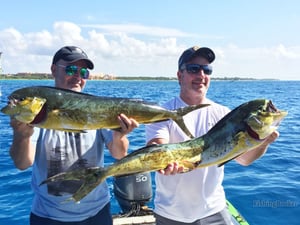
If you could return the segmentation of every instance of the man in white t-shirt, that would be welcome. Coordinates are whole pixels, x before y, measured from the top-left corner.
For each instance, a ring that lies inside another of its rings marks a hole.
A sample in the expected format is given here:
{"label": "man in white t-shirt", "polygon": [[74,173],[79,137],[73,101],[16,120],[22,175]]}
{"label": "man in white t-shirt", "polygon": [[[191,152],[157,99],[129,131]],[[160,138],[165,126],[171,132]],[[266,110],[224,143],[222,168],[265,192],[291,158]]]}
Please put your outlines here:
{"label": "man in white t-shirt", "polygon": [[[155,207],[154,211],[157,225],[178,225],[182,224],[203,225],[223,225],[231,224],[230,216],[226,208],[226,199],[222,183],[224,175],[224,166],[219,167],[213,166],[195,170],[188,173],[181,173],[183,168],[175,162],[165,169],[156,173],[156,190],[154,203]],[[210,64],[215,60],[215,55],[211,48],[194,46],[184,51],[180,57],[178,63],[178,70],[177,75],[180,87],[180,95],[176,97],[164,104],[164,107],[172,110],[189,105],[209,103],[210,106],[192,112],[183,117],[188,128],[195,137],[202,136],[231,110],[226,107],[209,100],[206,96],[210,83],[210,76],[212,73],[212,68]],[[163,122],[146,125],[146,136],[148,145],[153,144],[178,143],[189,139],[177,125],[171,120]],[[276,131],[268,137],[260,147],[244,154],[236,159],[237,162],[245,166],[250,164],[265,153],[267,146],[271,143],[278,137],[279,133]],[[170,174],[174,176],[165,176]]]}

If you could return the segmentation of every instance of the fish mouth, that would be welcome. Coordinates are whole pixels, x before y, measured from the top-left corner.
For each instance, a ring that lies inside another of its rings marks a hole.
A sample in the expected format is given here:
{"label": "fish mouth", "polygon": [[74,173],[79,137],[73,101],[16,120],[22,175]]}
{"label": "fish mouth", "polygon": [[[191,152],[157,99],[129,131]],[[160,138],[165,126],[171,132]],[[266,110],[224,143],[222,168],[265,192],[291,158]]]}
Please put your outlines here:
{"label": "fish mouth", "polygon": [[11,107],[15,107],[18,103],[19,102],[21,101],[12,97],[10,97],[8,102],[8,106]]}
{"label": "fish mouth", "polygon": [[[17,106],[17,104],[21,101],[17,99],[12,97],[9,97],[8,100],[7,105],[1,109],[1,113],[2,111],[3,113],[11,115],[10,113],[8,112],[12,109]],[[18,115],[19,114],[15,114],[13,115],[12,116]]]}
{"label": "fish mouth", "polygon": [[269,112],[275,113],[280,112],[275,106],[270,99],[267,104],[266,111]]}
{"label": "fish mouth", "polygon": [[16,107],[18,103],[22,101],[22,99],[18,99],[11,96],[8,98],[8,102],[7,107],[11,108]]}
{"label": "fish mouth", "polygon": [[271,114],[270,115],[274,117],[274,120],[271,126],[278,127],[281,121],[288,113],[286,111],[282,111],[276,108],[270,99],[269,102],[267,104],[266,111]]}
{"label": "fish mouth", "polygon": [[288,114],[287,113],[286,111],[282,111],[276,108],[274,104],[273,104],[271,100],[269,100],[267,104],[266,111],[272,113],[279,114],[283,114],[284,116]]}

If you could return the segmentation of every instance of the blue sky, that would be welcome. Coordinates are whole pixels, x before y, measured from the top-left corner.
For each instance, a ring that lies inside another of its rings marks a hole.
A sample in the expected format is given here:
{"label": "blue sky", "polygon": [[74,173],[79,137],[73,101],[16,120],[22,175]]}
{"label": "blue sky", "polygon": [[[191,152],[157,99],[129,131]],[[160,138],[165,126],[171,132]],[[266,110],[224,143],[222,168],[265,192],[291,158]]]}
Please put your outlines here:
{"label": "blue sky", "polygon": [[118,76],[165,76],[172,77],[176,76],[178,59],[183,50],[194,45],[211,47],[216,52],[216,60],[213,64],[214,72],[212,76],[217,77],[235,77],[276,78],[284,80],[299,80],[300,42],[300,1],[294,0],[254,0],[250,1],[238,0],[215,1],[189,0],[110,0],[104,1],[96,0],[92,1],[84,0],[57,0],[47,1],[29,0],[25,1],[12,0],[1,3],[0,22],[0,51],[2,51],[1,64],[3,73],[34,72],[50,72],[50,65],[52,57],[56,50],[65,45],[76,45],[83,48],[95,64],[95,69],[91,72],[97,74],[103,73],[114,74]]}

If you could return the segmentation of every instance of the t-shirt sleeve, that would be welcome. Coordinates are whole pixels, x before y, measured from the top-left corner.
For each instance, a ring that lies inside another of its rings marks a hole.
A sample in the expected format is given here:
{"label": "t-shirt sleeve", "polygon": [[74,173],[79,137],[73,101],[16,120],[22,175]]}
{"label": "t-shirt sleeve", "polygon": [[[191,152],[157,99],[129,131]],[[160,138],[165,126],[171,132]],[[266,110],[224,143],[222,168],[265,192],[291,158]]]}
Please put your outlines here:
{"label": "t-shirt sleeve", "polygon": [[99,132],[100,132],[106,146],[107,148],[108,143],[112,142],[113,140],[113,131],[109,129],[100,129]]}
{"label": "t-shirt sleeve", "polygon": [[38,138],[40,134],[40,130],[42,129],[35,127],[34,128],[34,132],[32,136],[31,137],[31,141],[33,145],[36,145]]}
{"label": "t-shirt sleeve", "polygon": [[168,127],[169,121],[163,121],[165,122],[160,122],[149,124],[145,126],[146,128],[146,142],[148,142],[153,139],[156,138],[162,138],[168,140],[169,140],[169,125]]}

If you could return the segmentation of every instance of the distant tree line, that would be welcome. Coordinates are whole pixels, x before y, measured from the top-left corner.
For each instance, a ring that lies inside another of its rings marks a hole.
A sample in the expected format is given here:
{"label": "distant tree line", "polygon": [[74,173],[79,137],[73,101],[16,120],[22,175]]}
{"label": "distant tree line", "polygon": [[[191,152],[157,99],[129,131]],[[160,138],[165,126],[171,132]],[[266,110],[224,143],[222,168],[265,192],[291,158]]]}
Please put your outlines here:
{"label": "distant tree line", "polygon": [[[18,73],[16,74],[2,74],[0,75],[0,79],[53,79],[52,75],[48,73]],[[116,76],[115,75],[114,80],[177,80],[177,77],[166,77],[160,76],[156,77],[144,76]],[[250,78],[230,77],[211,77],[212,80],[226,80],[230,81],[245,80],[258,80],[254,78]],[[100,78],[93,77],[93,80],[103,80],[103,78],[99,77]],[[275,79],[266,79],[269,80],[277,80]]]}

